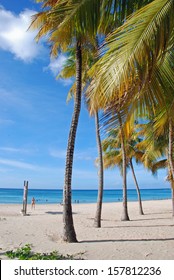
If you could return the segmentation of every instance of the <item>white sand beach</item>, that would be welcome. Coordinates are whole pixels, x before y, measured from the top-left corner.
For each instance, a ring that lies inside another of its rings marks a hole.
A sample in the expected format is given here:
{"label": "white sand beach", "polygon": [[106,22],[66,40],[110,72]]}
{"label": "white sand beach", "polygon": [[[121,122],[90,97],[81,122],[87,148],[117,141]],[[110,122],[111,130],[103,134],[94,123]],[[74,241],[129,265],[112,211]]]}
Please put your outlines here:
{"label": "white sand beach", "polygon": [[147,201],[143,202],[143,206],[145,215],[140,216],[138,212],[138,202],[129,202],[128,206],[130,221],[126,222],[120,221],[122,210],[122,203],[104,203],[102,214],[102,228],[93,228],[93,222],[96,206],[95,204],[73,204],[74,224],[79,243],[68,244],[61,241],[62,225],[62,206],[54,204],[46,205],[36,205],[35,210],[31,210],[31,206],[28,204],[28,216],[22,216],[20,213],[22,205],[0,205],[0,258],[4,259],[8,258],[4,254],[5,251],[15,249],[28,243],[32,245],[33,251],[40,252],[49,252],[56,250],[63,254],[74,254],[83,253],[82,258],[92,260],[122,259],[129,260],[133,259],[137,260],[153,259],[168,260],[174,259],[174,220],[171,209],[172,205],[170,200],[160,200],[156,201]]}

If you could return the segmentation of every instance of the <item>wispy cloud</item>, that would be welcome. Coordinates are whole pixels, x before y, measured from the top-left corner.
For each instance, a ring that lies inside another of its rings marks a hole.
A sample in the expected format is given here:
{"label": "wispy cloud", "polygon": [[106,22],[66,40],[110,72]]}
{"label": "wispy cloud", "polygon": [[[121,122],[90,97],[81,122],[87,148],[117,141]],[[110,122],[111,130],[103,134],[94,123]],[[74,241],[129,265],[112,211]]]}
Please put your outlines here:
{"label": "wispy cloud", "polygon": [[21,148],[7,147],[0,147],[0,151],[8,153],[18,153],[25,154],[29,154],[33,153],[33,150],[29,149]]}
{"label": "wispy cloud", "polygon": [[43,69],[45,70],[43,71],[50,70],[55,77],[59,74],[67,59],[65,55],[61,54],[60,54],[57,59],[55,59],[51,60],[49,65]]}
{"label": "wispy cloud", "polygon": [[[57,59],[55,59],[51,60],[49,65],[48,66],[43,68],[44,71],[51,71],[51,72],[55,78],[56,77],[58,76],[61,71],[63,67],[66,62],[67,58],[65,55],[61,54],[60,54]],[[60,81],[63,85],[68,86],[72,84],[73,82],[71,78],[67,79],[65,79],[59,78],[58,81]]]}
{"label": "wispy cloud", "polygon": [[75,154],[75,158],[78,160],[82,160],[89,161],[94,160],[94,157],[87,152],[85,151],[83,152],[76,152]]}
{"label": "wispy cloud", "polygon": [[11,125],[15,123],[13,120],[7,119],[0,119],[0,125]]}
{"label": "wispy cloud", "polygon": [[[8,90],[1,88],[0,89],[0,101],[3,105],[5,107],[10,107],[14,109],[14,108],[18,110],[19,113],[19,108],[21,108],[20,110],[22,113],[25,109],[25,111],[32,110],[32,106],[33,107],[30,101],[25,96],[27,92],[28,92],[26,89],[25,94],[24,96],[24,94],[22,90],[21,91],[16,89]],[[8,120],[5,121],[10,124],[14,121]]]}
{"label": "wispy cloud", "polygon": [[[95,159],[96,155],[95,150],[90,148],[84,151],[75,151],[74,157],[77,161],[78,160],[93,161]],[[66,150],[54,149],[50,149],[49,153],[50,155],[50,156],[54,157],[59,158],[61,159],[66,157]]]}
{"label": "wispy cloud", "polygon": [[80,181],[79,181],[80,179],[85,180],[83,179],[93,180],[97,180],[97,178],[98,178],[96,169],[90,171],[88,170],[83,170],[75,168],[73,171],[73,176],[74,180],[78,182],[80,185]]}
{"label": "wispy cloud", "polygon": [[32,165],[34,164],[27,163],[20,161],[13,160],[9,159],[6,159],[0,158],[0,164],[9,166],[17,168],[27,169],[32,170],[37,170],[38,168],[38,166],[36,165]]}
{"label": "wispy cloud", "polygon": [[40,43],[37,44],[34,40],[35,37],[37,32],[32,32],[27,30],[31,22],[31,16],[37,12],[30,10],[26,10],[17,15],[14,14],[10,11],[5,10],[3,7],[0,7],[0,48],[4,50],[4,51],[8,51],[12,53],[15,57],[15,58],[28,62],[32,61],[35,58],[40,56],[43,52],[44,48],[42,44]]}
{"label": "wispy cloud", "polygon": [[64,172],[64,170],[63,168],[59,168],[59,169],[55,167],[49,166],[43,166],[26,162],[17,160],[2,158],[0,158],[0,163],[2,166],[1,168],[3,168],[3,166],[7,166],[13,168],[28,170],[33,171],[45,173],[46,171],[46,175],[48,173],[56,172],[54,173],[63,172]]}
{"label": "wispy cloud", "polygon": [[73,83],[73,79],[69,78],[66,79],[60,78],[57,80],[62,83],[65,87],[68,86],[72,85]]}
{"label": "wispy cloud", "polygon": [[52,149],[50,149],[49,154],[50,156],[61,159],[65,159],[66,155],[66,150]]}

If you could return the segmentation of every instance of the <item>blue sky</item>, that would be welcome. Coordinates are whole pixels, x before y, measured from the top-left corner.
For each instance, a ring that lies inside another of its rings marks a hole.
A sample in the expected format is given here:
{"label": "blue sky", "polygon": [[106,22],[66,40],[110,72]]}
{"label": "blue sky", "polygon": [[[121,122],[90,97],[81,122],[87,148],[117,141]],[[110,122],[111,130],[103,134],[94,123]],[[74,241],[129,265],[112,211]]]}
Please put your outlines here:
{"label": "blue sky", "polygon": [[[23,181],[28,179],[30,188],[62,188],[64,183],[64,174],[66,150],[67,142],[73,107],[73,101],[66,105],[66,97],[72,81],[56,80],[55,75],[60,71],[62,64],[65,60],[65,56],[61,55],[55,60],[50,61],[49,53],[49,49],[43,39],[39,44],[34,43],[35,32],[26,32],[32,15],[39,10],[39,5],[35,4],[33,0],[0,0],[0,102],[1,106],[0,115],[0,188],[19,188],[23,187]],[[75,150],[72,187],[75,189],[97,189],[98,184],[97,179],[97,171],[94,162],[97,155],[95,131],[94,119],[89,117],[87,110],[83,104],[80,119],[77,135]],[[152,177],[150,173],[144,170],[142,166],[137,166],[136,171],[137,177],[141,188],[160,188],[170,186],[165,181],[166,171],[160,171],[157,178]],[[121,188],[122,183],[119,171],[117,169],[105,172],[105,189]],[[134,188],[134,184],[130,172],[128,172],[128,184],[130,188]]]}

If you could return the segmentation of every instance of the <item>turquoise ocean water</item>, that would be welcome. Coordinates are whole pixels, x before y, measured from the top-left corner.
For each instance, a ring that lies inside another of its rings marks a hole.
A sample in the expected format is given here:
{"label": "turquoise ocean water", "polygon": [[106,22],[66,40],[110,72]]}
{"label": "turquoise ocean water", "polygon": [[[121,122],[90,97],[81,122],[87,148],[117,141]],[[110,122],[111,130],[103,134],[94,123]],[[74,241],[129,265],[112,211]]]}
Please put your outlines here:
{"label": "turquoise ocean water", "polygon": [[[43,204],[48,203],[46,204],[59,203],[62,201],[62,190],[40,189],[28,189],[28,203],[30,203],[33,196],[35,197],[36,203]],[[23,199],[23,189],[10,189],[0,188],[0,204],[18,204],[22,203]],[[97,190],[72,190],[72,201],[73,203],[77,202],[82,203],[95,203],[97,199]],[[142,189],[141,194],[142,200],[149,200],[170,199],[171,197],[171,189]],[[103,202],[115,202],[122,201],[122,190],[104,190]],[[137,201],[137,194],[135,189],[129,189],[128,192],[128,201]]]}

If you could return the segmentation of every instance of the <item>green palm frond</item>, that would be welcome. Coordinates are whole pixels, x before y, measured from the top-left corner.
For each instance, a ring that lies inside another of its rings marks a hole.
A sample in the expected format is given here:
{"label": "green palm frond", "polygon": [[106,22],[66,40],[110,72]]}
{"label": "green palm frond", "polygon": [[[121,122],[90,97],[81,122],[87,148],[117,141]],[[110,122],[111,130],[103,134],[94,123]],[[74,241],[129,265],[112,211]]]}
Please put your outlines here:
{"label": "green palm frond", "polygon": [[[122,175],[122,168],[123,160],[122,147],[121,142],[122,144],[122,139],[121,132],[119,128],[115,129],[112,129],[108,131],[107,132],[106,138],[102,141],[103,157],[104,161],[104,167],[107,168],[114,168],[115,166],[119,166],[120,171]],[[143,161],[144,151],[138,150],[137,145],[137,143],[141,142],[141,140],[135,130],[135,127],[132,127],[127,136],[124,140],[124,143],[126,155],[126,162],[127,168],[129,167],[130,163],[130,159],[135,158],[136,162],[139,163]],[[123,129],[125,132],[125,128],[123,124]]]}
{"label": "green palm frond", "polygon": [[77,42],[79,39],[82,43],[88,36],[88,40],[94,40],[98,29],[101,12],[101,0],[96,1],[82,0],[70,1],[72,0],[46,1],[43,0],[43,7],[43,11],[33,16],[33,19],[30,28],[39,30],[36,39],[38,40],[45,35],[49,34],[48,39],[52,46],[52,54],[57,56],[57,51],[59,47],[65,50],[76,38]]}
{"label": "green palm frond", "polygon": [[[91,85],[91,88],[88,93],[88,97],[92,100],[96,100],[96,95],[98,99],[98,107],[103,107],[107,106],[108,102],[112,102],[128,94],[130,99],[133,97],[151,81],[151,77],[155,67],[162,62],[166,52],[172,52],[172,47],[174,43],[173,33],[174,25],[174,18],[173,16],[174,4],[173,0],[155,0],[137,12],[125,22],[125,24],[119,28],[108,37],[107,42],[108,51],[104,55],[95,66],[91,69],[90,74],[93,75],[96,71],[99,77],[95,82],[95,86]],[[147,103],[152,104],[152,98],[156,99],[158,96],[152,97],[149,95],[150,100],[146,95]],[[171,82],[172,78],[169,79]]]}
{"label": "green palm frond", "polygon": [[139,143],[136,146],[138,150],[144,151],[144,153],[141,158],[141,162],[143,163],[145,167],[152,171],[153,174],[157,171],[154,169],[155,164],[163,158],[167,156],[168,150],[168,133],[167,128],[166,126],[165,131],[163,134],[159,134],[159,133],[154,126],[154,120],[152,120],[145,124],[141,124],[140,130],[139,133],[143,136],[143,140]]}
{"label": "green palm frond", "polygon": [[106,169],[111,168],[115,168],[117,166],[121,166],[122,164],[122,156],[119,151],[115,151],[117,150],[113,151],[110,151],[105,153],[103,157],[103,162],[105,170]]}

